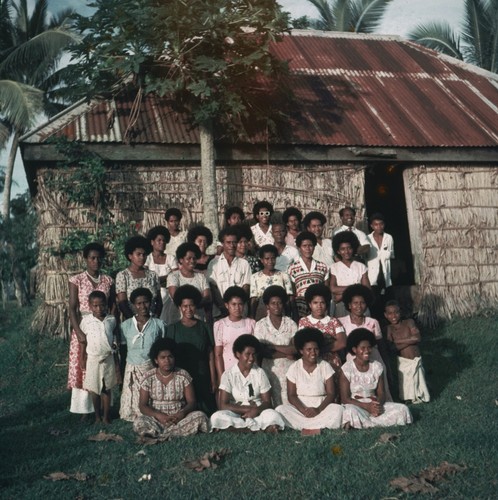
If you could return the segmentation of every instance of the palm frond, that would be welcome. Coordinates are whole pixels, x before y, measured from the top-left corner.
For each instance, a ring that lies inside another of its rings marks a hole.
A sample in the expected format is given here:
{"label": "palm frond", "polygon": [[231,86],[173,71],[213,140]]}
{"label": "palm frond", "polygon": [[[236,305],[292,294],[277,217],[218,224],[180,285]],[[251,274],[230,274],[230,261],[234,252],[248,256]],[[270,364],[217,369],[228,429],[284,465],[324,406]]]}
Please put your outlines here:
{"label": "palm frond", "polygon": [[351,1],[352,24],[354,32],[373,33],[378,29],[389,3],[393,0],[360,0],[358,1]]}
{"label": "palm frond", "polygon": [[11,80],[0,80],[0,115],[4,118],[18,131],[23,132],[31,127],[35,120],[38,113],[42,112],[43,106],[43,91],[27,85]]}
{"label": "palm frond", "polygon": [[12,15],[12,8],[10,0],[0,0],[0,58],[2,53],[8,50],[13,46],[11,17]]}
{"label": "palm frond", "polygon": [[12,133],[12,128],[7,120],[0,118],[0,150],[4,148],[10,137]]}
{"label": "palm frond", "polygon": [[345,31],[351,31],[351,0],[335,0],[332,9],[335,20],[335,30],[344,32]]}
{"label": "palm frond", "polygon": [[71,25],[72,21],[71,17],[76,13],[73,9],[68,8],[57,12],[57,13],[53,14],[48,25],[48,29],[52,29],[61,26],[66,26]]}
{"label": "palm frond", "polygon": [[488,17],[488,11],[485,0],[465,0],[465,16],[462,28],[462,47],[466,61],[481,67],[486,67],[486,49],[489,45],[492,34],[490,30],[492,22]]}
{"label": "palm frond", "polygon": [[36,0],[33,10],[29,19],[28,30],[27,35],[28,39],[30,39],[47,29],[48,9],[47,0]]}
{"label": "palm frond", "polygon": [[424,25],[420,25],[408,34],[407,38],[424,46],[462,60],[463,60],[463,55],[460,48],[460,41],[458,35],[454,33],[450,25],[445,22],[434,22]]}
{"label": "palm frond", "polygon": [[330,4],[329,4],[328,0],[308,0],[317,10],[319,15],[319,19],[317,25],[320,29],[327,31],[335,31],[335,21]]}

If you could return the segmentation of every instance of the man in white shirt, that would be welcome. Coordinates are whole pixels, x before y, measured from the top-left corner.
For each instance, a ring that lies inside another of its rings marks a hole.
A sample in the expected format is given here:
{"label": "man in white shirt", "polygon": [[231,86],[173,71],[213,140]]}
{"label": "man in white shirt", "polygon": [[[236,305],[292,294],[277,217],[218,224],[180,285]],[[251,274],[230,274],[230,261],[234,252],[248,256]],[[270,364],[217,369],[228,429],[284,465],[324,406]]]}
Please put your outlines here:
{"label": "man in white shirt", "polygon": [[249,263],[243,258],[236,257],[236,248],[239,238],[239,234],[237,230],[231,226],[222,230],[218,236],[223,248],[222,254],[209,263],[207,271],[207,276],[212,289],[213,299],[213,317],[219,317],[225,309],[222,297],[226,290],[231,286],[241,286],[248,295],[251,276],[251,271]]}
{"label": "man in white shirt", "polygon": [[369,253],[370,244],[365,233],[362,231],[354,227],[355,222],[356,212],[354,208],[350,207],[344,207],[339,211],[339,215],[341,219],[342,226],[334,230],[333,236],[343,231],[350,231],[354,233],[357,237],[360,243],[360,247],[358,249],[357,254],[361,256],[365,256]]}
{"label": "man in white shirt", "polygon": [[291,264],[295,261],[299,259],[299,251],[294,247],[286,244],[286,237],[287,233],[286,226],[282,223],[274,223],[272,226],[272,235],[274,239],[274,245],[278,251],[275,268],[280,271],[286,272]]}
{"label": "man in white shirt", "polygon": [[326,224],[327,220],[323,213],[316,211],[312,211],[306,215],[303,221],[303,225],[306,231],[313,233],[316,236],[317,242],[313,255],[314,259],[325,264],[329,268],[334,262],[333,257],[332,244],[331,240],[327,238],[323,238],[324,225]]}

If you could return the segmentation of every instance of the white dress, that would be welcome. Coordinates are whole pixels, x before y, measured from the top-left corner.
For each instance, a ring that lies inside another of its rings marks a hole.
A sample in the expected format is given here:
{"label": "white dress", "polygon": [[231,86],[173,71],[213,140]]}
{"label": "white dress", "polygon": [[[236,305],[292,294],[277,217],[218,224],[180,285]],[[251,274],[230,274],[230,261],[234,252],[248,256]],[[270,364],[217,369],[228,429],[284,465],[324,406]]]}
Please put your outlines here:
{"label": "white dress", "polygon": [[[343,425],[348,423],[354,428],[386,427],[400,425],[404,425],[412,423],[412,417],[407,406],[403,404],[390,402],[384,402],[384,411],[379,417],[373,417],[368,411],[353,404],[344,404]],[[370,361],[370,365],[368,371],[364,372],[360,372],[357,368],[353,360],[349,360],[342,367],[343,373],[350,383],[351,397],[362,402],[370,402],[375,395],[379,380],[384,371],[382,365],[377,361]]]}
{"label": "white dress", "polygon": [[[169,275],[173,269],[178,269],[178,264],[176,259],[174,256],[166,254],[166,260],[164,264],[157,264],[154,262],[152,254],[148,254],[145,265],[149,270],[153,271],[161,278]],[[161,287],[161,296],[163,305],[160,317],[166,324],[171,324],[177,320],[171,317],[177,313],[177,309],[168,293],[167,287]]]}
{"label": "white dress", "polygon": [[[296,389],[297,395],[301,402],[308,407],[318,407],[326,397],[325,382],[334,375],[334,371],[328,362],[320,360],[313,372],[309,373],[304,369],[302,359],[294,362],[287,372],[287,379],[296,385]],[[331,403],[315,417],[309,418],[304,416],[297,408],[290,404],[284,404],[277,407],[276,411],[280,413],[286,425],[296,430],[309,429],[336,429],[341,427],[343,409],[341,405]]]}
{"label": "white dress", "polygon": [[[219,389],[231,394],[231,402],[235,404],[246,405],[254,404],[259,407],[262,404],[261,395],[269,391],[271,388],[268,378],[263,370],[257,366],[252,367],[247,377],[243,376],[237,363],[229,369],[223,373]],[[230,427],[237,428],[247,428],[253,431],[265,430],[269,426],[277,426],[282,430],[285,425],[280,415],[274,409],[266,409],[260,413],[257,417],[244,419],[237,413],[227,410],[221,410],[214,413],[211,417],[211,425],[212,429],[226,429]]]}

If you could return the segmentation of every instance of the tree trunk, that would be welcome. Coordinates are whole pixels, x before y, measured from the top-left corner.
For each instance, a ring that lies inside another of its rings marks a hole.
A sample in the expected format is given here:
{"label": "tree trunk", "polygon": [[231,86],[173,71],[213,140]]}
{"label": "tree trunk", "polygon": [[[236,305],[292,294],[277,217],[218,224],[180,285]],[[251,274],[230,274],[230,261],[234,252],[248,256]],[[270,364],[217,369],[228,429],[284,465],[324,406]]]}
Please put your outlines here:
{"label": "tree trunk", "polygon": [[11,189],[12,185],[13,173],[16,155],[18,147],[20,135],[19,131],[15,131],[13,138],[12,143],[7,162],[5,176],[5,183],[3,195],[2,215],[5,222],[9,219],[10,211]]}
{"label": "tree trunk", "polygon": [[218,201],[217,196],[216,173],[213,126],[212,121],[207,121],[199,126],[200,134],[201,164],[201,176],[203,199],[203,208],[204,224],[213,232],[214,240],[216,242],[219,229],[218,220]]}

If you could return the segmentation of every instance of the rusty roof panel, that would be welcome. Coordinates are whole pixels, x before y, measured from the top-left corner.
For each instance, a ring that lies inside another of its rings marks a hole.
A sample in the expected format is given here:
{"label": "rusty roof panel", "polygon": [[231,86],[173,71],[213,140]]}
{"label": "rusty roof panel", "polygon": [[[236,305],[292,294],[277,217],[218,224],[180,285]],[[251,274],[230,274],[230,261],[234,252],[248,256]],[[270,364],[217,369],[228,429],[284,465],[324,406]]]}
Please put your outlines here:
{"label": "rusty roof panel", "polygon": [[[340,146],[432,147],[496,147],[498,143],[498,77],[397,37],[340,33],[330,34],[305,31],[284,37],[283,41],[272,45],[271,50],[276,57],[289,61],[289,86],[294,91],[296,103],[289,121],[291,126],[275,140],[279,143]],[[122,142],[128,127],[135,95],[127,94],[107,102],[95,102],[74,106],[24,138],[25,142],[42,142],[53,135],[63,135],[86,142]],[[199,144],[198,131],[189,124],[187,115],[172,111],[165,100],[149,94],[142,99],[139,112],[129,137],[131,143],[172,144]],[[265,139],[259,134],[251,142],[260,142]]]}

